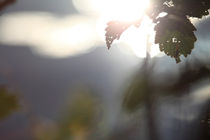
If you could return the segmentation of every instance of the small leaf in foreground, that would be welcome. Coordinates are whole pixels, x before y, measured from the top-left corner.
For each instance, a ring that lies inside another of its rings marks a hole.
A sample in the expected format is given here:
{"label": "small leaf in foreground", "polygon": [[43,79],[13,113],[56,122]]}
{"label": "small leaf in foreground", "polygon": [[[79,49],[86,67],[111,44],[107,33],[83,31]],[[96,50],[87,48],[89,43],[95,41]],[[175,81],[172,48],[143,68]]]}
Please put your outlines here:
{"label": "small leaf in foreground", "polygon": [[119,40],[121,35],[128,27],[132,25],[131,23],[122,22],[116,21],[112,21],[107,24],[109,26],[105,29],[106,31],[106,35],[105,33],[106,38],[106,42],[108,49],[110,48],[112,44],[115,39]]}

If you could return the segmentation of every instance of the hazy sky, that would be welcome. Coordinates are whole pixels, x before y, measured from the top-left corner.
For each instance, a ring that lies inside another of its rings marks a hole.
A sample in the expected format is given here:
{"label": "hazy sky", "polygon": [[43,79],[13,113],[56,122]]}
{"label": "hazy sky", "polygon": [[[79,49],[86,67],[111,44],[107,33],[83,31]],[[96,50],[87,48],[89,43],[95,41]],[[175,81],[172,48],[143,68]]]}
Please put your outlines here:
{"label": "hazy sky", "polygon": [[78,13],[75,9],[73,5],[71,0],[37,0],[17,0],[17,2],[13,5],[9,7],[5,10],[6,13],[11,12],[9,13],[16,12],[48,12],[57,15],[63,16],[75,13]]}

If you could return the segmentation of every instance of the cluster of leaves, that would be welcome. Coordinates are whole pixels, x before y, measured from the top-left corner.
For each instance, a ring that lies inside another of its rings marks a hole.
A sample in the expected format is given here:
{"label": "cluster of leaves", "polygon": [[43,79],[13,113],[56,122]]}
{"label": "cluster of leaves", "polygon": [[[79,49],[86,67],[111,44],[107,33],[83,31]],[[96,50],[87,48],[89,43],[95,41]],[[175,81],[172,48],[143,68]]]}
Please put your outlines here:
{"label": "cluster of leaves", "polygon": [[[180,61],[180,56],[182,55],[186,57],[189,55],[194,47],[194,44],[197,40],[194,32],[196,29],[189,19],[190,18],[201,18],[205,16],[209,15],[210,4],[210,0],[150,0],[151,4],[150,9],[147,10],[146,15],[151,18],[154,24],[156,24],[154,30],[156,31],[155,42],[157,44],[159,44],[160,50],[164,52],[166,55],[170,56],[175,59],[178,64]],[[108,27],[106,29],[106,39],[107,47],[110,48],[112,43],[115,39],[119,39],[121,35],[129,26],[136,25],[136,22],[125,23],[117,21],[113,21],[108,23]],[[162,17],[159,15],[162,13],[166,13],[166,15]]]}
{"label": "cluster of leaves", "polygon": [[56,138],[55,137],[56,140],[65,139],[74,139],[74,137],[85,135],[91,133],[91,132],[93,129],[96,133],[95,127],[96,129],[99,119],[100,113],[100,105],[97,99],[99,99],[94,97],[93,97],[91,92],[86,90],[81,89],[83,90],[79,91],[76,91],[74,95],[74,96],[71,97],[71,100],[69,105],[67,105],[67,110],[63,110],[65,111],[61,113],[62,115],[62,117],[59,123],[59,126]]}

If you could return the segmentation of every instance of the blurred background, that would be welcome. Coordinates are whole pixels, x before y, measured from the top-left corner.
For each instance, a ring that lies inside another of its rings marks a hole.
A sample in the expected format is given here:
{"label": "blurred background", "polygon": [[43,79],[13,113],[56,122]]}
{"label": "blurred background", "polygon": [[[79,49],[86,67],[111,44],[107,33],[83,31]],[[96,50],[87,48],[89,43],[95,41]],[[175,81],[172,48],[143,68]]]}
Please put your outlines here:
{"label": "blurred background", "polygon": [[210,33],[210,18],[206,17],[201,20],[192,19],[194,24],[197,28],[196,35],[198,39],[191,55],[186,58],[182,57],[182,63],[178,64],[172,59],[159,52],[159,47],[151,43],[150,60],[146,60],[147,35],[151,35],[150,44],[154,39],[154,32],[149,20],[145,18],[140,28],[130,27],[123,35],[120,40],[115,42],[112,48],[108,51],[104,38],[106,23],[112,19],[129,20],[138,19],[144,12],[148,5],[149,1],[143,5],[141,0],[42,0],[0,0],[0,126],[0,140],[7,140],[159,140],[210,140],[210,134],[210,58]]}

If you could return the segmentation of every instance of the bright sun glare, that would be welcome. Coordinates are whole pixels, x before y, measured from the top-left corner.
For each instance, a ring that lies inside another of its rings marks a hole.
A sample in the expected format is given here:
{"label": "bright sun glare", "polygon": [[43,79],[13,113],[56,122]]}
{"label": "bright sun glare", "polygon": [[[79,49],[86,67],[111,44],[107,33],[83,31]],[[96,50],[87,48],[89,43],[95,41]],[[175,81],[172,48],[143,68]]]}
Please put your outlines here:
{"label": "bright sun glare", "polygon": [[[45,56],[60,57],[64,57],[76,55],[81,53],[86,52],[91,48],[95,46],[105,46],[105,30],[107,23],[112,20],[129,21],[138,20],[144,15],[145,11],[149,5],[149,0],[72,0],[74,7],[82,14],[72,15],[67,16],[64,18],[58,18],[51,14],[43,12],[23,12],[17,13],[5,14],[1,16],[0,25],[1,36],[0,37],[0,43],[14,45],[23,45],[30,46],[34,50],[40,54]],[[145,57],[146,53],[147,35],[150,34],[151,42],[154,42],[154,33],[151,22],[146,16],[142,21],[141,27],[139,28],[131,27],[123,33],[119,41],[114,41],[113,48],[117,47],[126,53],[133,54],[139,57]],[[151,56],[157,56],[159,53],[159,48],[154,44],[150,52]]]}
{"label": "bright sun glare", "polygon": [[[77,9],[81,12],[85,14],[89,14],[94,16],[98,16],[99,18],[97,25],[99,30],[99,34],[104,41],[104,32],[105,34],[104,28],[106,27],[106,23],[111,20],[130,21],[134,21],[139,19],[143,16],[146,9],[148,8],[149,4],[149,0],[143,0],[145,1],[139,0],[84,0],[73,0],[73,3]],[[120,48],[126,49],[126,51],[131,50],[136,56],[141,57],[145,57],[146,53],[145,54],[146,48],[146,38],[149,33],[151,37],[151,42],[153,42],[154,36],[154,32],[151,25],[151,21],[147,18],[144,18],[143,22],[140,28],[139,29],[131,28],[123,34],[119,42]],[[158,47],[155,45],[153,45],[151,51],[151,56],[155,56],[160,53]]]}
{"label": "bright sun glare", "polygon": [[148,1],[146,0],[144,1],[147,3],[142,4],[140,0],[100,0],[92,0],[93,5],[94,9],[96,9],[102,16],[106,16],[110,18],[114,18],[118,20],[123,20],[127,21],[134,20],[138,19],[144,12],[144,11],[148,5]]}
{"label": "bright sun glare", "polygon": [[143,4],[142,1],[143,0],[84,0],[73,0],[73,2],[76,8],[80,11],[84,13],[94,14],[95,15],[104,16],[108,18],[127,21],[134,20],[138,19],[144,12],[146,8],[147,8],[149,4],[149,0],[144,0]]}

